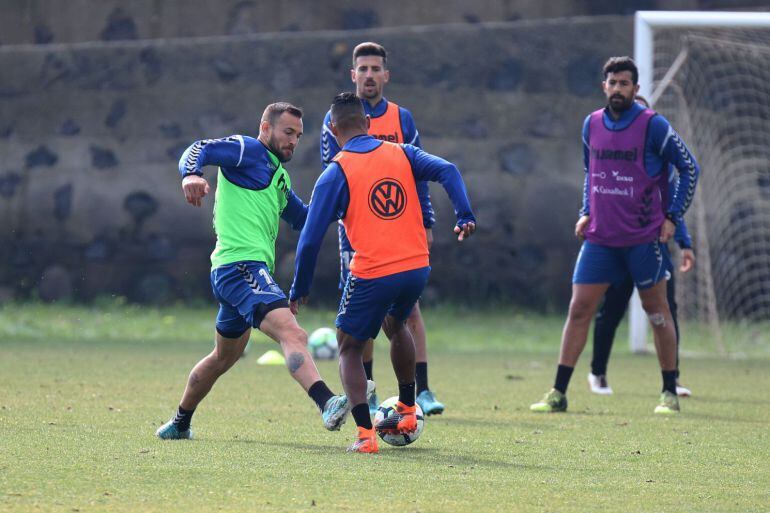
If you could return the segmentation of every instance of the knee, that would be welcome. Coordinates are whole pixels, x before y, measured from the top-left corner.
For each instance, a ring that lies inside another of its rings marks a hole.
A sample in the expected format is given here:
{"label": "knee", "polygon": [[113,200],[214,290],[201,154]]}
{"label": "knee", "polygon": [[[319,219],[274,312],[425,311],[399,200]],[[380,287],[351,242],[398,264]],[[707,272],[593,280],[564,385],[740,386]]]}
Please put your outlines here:
{"label": "knee", "polygon": [[590,302],[582,300],[575,300],[573,299],[570,304],[569,311],[569,317],[572,322],[582,322],[589,323],[594,313],[595,308],[593,306]]}
{"label": "knee", "polygon": [[216,372],[221,375],[231,368],[240,358],[241,354],[232,351],[224,352],[220,351],[216,351],[214,354],[213,364]]}
{"label": "knee", "polygon": [[642,307],[649,317],[657,314],[665,316],[669,315],[670,311],[669,306],[666,300],[648,299],[642,298]]}
{"label": "knee", "polygon": [[362,342],[349,337],[343,337],[339,342],[339,353],[341,357],[342,355],[349,356],[354,356],[358,354],[362,355],[365,347],[366,341]]}
{"label": "knee", "polygon": [[308,342],[308,336],[306,331],[302,328],[298,326],[295,326],[285,331],[282,337],[282,344],[290,348],[301,348],[306,349]]}
{"label": "knee", "polygon": [[667,324],[667,319],[670,315],[668,306],[665,302],[653,301],[643,301],[642,306],[650,322],[654,328],[659,327],[665,327]]}
{"label": "knee", "polygon": [[399,321],[394,317],[388,314],[383,321],[382,326],[383,330],[390,341],[399,334],[401,330],[406,330],[406,321]]}

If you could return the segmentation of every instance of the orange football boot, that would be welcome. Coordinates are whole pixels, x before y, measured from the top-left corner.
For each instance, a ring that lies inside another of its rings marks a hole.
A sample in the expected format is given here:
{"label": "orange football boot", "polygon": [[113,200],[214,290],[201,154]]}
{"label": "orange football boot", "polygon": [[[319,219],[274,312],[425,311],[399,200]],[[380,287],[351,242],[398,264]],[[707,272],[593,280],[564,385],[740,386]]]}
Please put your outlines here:
{"label": "orange football boot", "polygon": [[380,422],[376,427],[377,431],[388,434],[407,434],[415,432],[417,428],[416,405],[407,406],[399,400],[396,405],[396,412]]}
{"label": "orange football boot", "polygon": [[359,426],[356,440],[347,450],[347,452],[372,453],[378,453],[378,447],[376,434],[374,428],[367,429]]}

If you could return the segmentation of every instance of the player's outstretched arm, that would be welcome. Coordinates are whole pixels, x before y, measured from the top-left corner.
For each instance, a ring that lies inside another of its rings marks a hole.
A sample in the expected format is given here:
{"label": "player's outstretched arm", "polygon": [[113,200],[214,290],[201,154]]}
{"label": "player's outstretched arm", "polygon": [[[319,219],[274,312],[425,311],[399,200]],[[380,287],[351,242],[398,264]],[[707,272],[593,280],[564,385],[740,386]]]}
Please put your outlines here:
{"label": "player's outstretched arm", "polygon": [[441,158],[428,153],[416,147],[409,145],[403,145],[404,150],[411,163],[415,180],[432,181],[440,183],[446,191],[453,204],[458,221],[455,227],[458,235],[458,240],[461,241],[468,237],[476,230],[476,220],[472,210],[463,179],[459,171],[455,165]]}
{"label": "player's outstretched arm", "polygon": [[305,224],[300,236],[297,247],[295,265],[295,274],[289,297],[291,303],[292,311],[299,311],[300,298],[305,298],[309,295],[318,253],[322,243],[324,235],[330,223],[344,216],[349,202],[349,191],[343,175],[337,163],[332,163],[320,176],[313,190]]}

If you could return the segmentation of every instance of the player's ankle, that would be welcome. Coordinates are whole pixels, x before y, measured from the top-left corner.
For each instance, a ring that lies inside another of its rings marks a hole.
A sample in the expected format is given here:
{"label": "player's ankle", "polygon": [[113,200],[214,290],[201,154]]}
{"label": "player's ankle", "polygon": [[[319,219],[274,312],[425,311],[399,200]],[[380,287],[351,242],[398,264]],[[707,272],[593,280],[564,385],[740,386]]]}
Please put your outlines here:
{"label": "player's ankle", "polygon": [[370,414],[369,407],[367,403],[362,403],[357,405],[352,408],[351,413],[355,421],[357,426],[368,430],[373,428]]}

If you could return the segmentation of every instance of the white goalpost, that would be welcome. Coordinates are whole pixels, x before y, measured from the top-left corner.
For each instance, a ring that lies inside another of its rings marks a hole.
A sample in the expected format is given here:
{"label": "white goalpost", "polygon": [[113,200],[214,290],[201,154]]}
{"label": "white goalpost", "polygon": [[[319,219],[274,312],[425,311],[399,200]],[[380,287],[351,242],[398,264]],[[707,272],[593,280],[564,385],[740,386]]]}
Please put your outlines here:
{"label": "white goalpost", "polygon": [[[692,234],[697,268],[686,276],[677,276],[677,295],[680,311],[707,324],[722,353],[720,318],[770,320],[770,148],[770,12],[639,11],[635,14],[634,57],[639,70],[640,93],[650,99],[652,106],[670,120],[701,164],[702,174],[694,202],[686,218]],[[636,290],[629,309],[630,348],[634,352],[645,352],[647,344],[648,323]]]}

